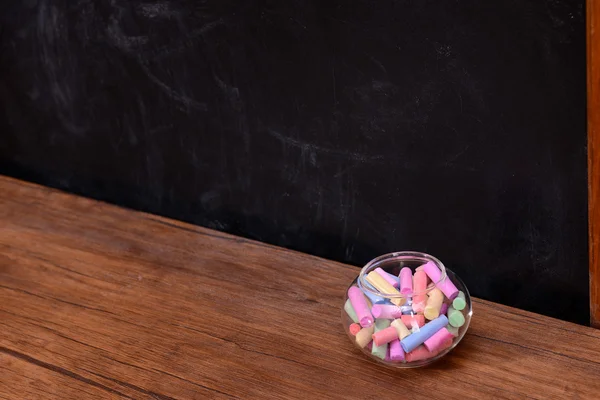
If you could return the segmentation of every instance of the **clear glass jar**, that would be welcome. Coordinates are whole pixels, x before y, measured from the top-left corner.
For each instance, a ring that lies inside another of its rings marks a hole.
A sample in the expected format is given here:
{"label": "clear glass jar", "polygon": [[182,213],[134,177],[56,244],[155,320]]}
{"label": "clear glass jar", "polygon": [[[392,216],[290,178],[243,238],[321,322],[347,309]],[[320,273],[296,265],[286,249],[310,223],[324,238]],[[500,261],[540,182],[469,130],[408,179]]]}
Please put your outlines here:
{"label": "clear glass jar", "polygon": [[389,366],[402,368],[419,367],[429,364],[442,357],[452,350],[464,336],[468,328],[472,315],[472,305],[469,293],[465,285],[458,276],[446,268],[440,260],[428,254],[416,252],[395,252],[377,257],[363,267],[359,275],[350,285],[347,291],[342,308],[342,323],[351,341],[371,359]]}

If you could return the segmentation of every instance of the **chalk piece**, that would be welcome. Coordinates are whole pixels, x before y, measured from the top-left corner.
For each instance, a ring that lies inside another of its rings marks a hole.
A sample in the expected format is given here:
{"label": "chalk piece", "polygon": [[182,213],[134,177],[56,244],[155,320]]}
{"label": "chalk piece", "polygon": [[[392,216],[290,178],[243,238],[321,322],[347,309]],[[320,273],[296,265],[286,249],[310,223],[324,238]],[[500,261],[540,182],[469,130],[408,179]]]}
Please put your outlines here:
{"label": "chalk piece", "polygon": [[440,315],[440,310],[442,306],[444,298],[444,294],[437,288],[433,288],[429,293],[427,302],[424,311],[424,315],[428,320],[432,320],[436,318]]}
{"label": "chalk piece", "polygon": [[448,313],[447,313],[450,324],[451,325],[457,328],[459,328],[464,325],[465,321],[464,315],[463,315],[462,311],[455,310],[451,305],[448,309]]}
{"label": "chalk piece", "polygon": [[389,343],[389,356],[391,361],[405,361],[405,354],[403,349],[399,340],[395,340]]}
{"label": "chalk piece", "polygon": [[413,289],[414,293],[422,293],[420,294],[415,294],[412,299],[412,307],[415,312],[423,312],[426,304],[427,298],[425,291],[427,287],[427,274],[423,271],[416,271],[413,277]]}
{"label": "chalk piece", "polygon": [[366,347],[372,340],[372,335],[374,331],[374,325],[371,326],[366,328],[363,328],[356,334],[355,339],[357,344],[362,348]]}
{"label": "chalk piece", "polygon": [[457,296],[453,301],[452,305],[456,310],[461,311],[466,307],[466,301],[464,292],[460,291],[459,291]]}
{"label": "chalk piece", "polygon": [[449,340],[451,340],[455,337],[445,328],[441,328],[441,329],[428,339],[424,342],[424,346],[430,351],[438,351],[442,346],[445,343]]}
{"label": "chalk piece", "polygon": [[373,342],[375,346],[380,346],[383,344],[391,342],[391,341],[399,338],[396,328],[390,326],[386,328],[376,332],[372,334]]}
{"label": "chalk piece", "polygon": [[423,315],[416,315],[412,314],[414,315],[403,315],[399,318],[401,318],[403,323],[408,327],[412,327],[416,326],[421,327],[426,324],[425,323],[425,319]]}
{"label": "chalk piece", "polygon": [[440,315],[445,314],[447,314],[447,312],[449,305],[447,303],[443,303],[440,309]]}
{"label": "chalk piece", "polygon": [[453,326],[448,324],[446,327],[446,328],[454,337],[458,337],[459,335],[459,328]]}
{"label": "chalk piece", "polygon": [[354,323],[358,323],[359,321],[355,311],[354,312],[354,308],[352,306],[350,299],[347,299],[345,305],[344,304],[344,309],[345,311]]}
{"label": "chalk piece", "polygon": [[442,280],[442,275],[441,271],[436,264],[431,261],[423,265],[423,269],[429,277],[436,285],[446,296],[448,299],[453,300],[458,296],[458,290],[448,277]]}
{"label": "chalk piece", "polygon": [[358,323],[354,323],[350,325],[349,328],[350,333],[354,336],[362,329],[360,325]]}
{"label": "chalk piece", "polygon": [[[385,359],[388,351],[388,343],[383,343],[378,345],[374,342],[371,352],[373,355],[381,359]],[[376,319],[375,321],[374,332],[373,336],[380,331],[389,327],[390,325],[390,320],[384,319]]]}
{"label": "chalk piece", "polygon": [[366,280],[370,283],[381,293],[387,295],[396,295],[399,297],[393,297],[389,299],[394,305],[400,306],[404,304],[406,300],[404,297],[400,297],[400,292],[390,284],[382,277],[376,271],[372,271],[367,274]]}
{"label": "chalk piece", "polygon": [[353,286],[348,289],[348,296],[351,302],[351,304],[358,318],[359,322],[362,327],[368,327],[372,325],[374,321],[374,319],[370,311],[370,308],[362,291],[356,286]]}
{"label": "chalk piece", "polygon": [[378,304],[374,304],[371,310],[373,316],[376,318],[393,319],[402,317],[402,308],[394,305]]}
{"label": "chalk piece", "polygon": [[415,332],[401,340],[401,344],[405,352],[409,352],[413,350],[418,346],[423,343],[437,332],[448,324],[448,318],[444,315],[442,315],[432,321],[431,321],[420,328],[419,332]]}
{"label": "chalk piece", "polygon": [[399,287],[399,278],[392,275],[380,268],[376,268],[375,271],[387,281],[391,285],[396,288]]}
{"label": "chalk piece", "polygon": [[397,331],[398,336],[400,340],[404,338],[410,334],[411,333],[407,328],[405,324],[403,323],[401,319],[397,319],[391,322],[391,326],[395,328]]}
{"label": "chalk piece", "polygon": [[403,294],[408,295],[412,293],[413,289],[413,282],[412,271],[409,267],[404,267],[400,272],[399,278],[400,280],[400,292]]}

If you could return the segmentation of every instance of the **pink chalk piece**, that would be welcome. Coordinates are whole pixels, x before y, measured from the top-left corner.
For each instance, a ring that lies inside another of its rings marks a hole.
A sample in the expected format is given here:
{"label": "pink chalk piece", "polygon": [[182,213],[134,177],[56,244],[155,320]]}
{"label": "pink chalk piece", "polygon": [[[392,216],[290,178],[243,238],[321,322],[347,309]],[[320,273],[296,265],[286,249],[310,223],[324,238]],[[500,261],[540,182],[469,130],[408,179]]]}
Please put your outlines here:
{"label": "pink chalk piece", "polygon": [[392,319],[401,318],[402,314],[402,308],[398,306],[385,304],[374,304],[371,310],[372,314],[374,318],[388,319]]}
{"label": "pink chalk piece", "polygon": [[388,345],[388,348],[386,352],[386,355],[384,359],[385,361],[389,362],[393,361],[390,356],[390,350]]}
{"label": "pink chalk piece", "polygon": [[372,336],[373,342],[376,346],[380,346],[384,344],[388,343],[399,338],[396,328],[390,326],[390,327],[384,329],[376,332]]}
{"label": "pink chalk piece", "polygon": [[412,271],[409,267],[404,267],[400,272],[399,276],[400,280],[400,293],[403,294],[408,295],[406,294],[411,294],[413,290],[413,284]]}
{"label": "pink chalk piece", "polygon": [[452,300],[458,296],[459,291],[447,276],[443,281],[440,282],[441,278],[441,272],[437,265],[431,261],[430,261],[424,265],[423,264],[423,269],[429,278],[435,283],[437,288],[441,290],[446,296],[448,299]]}
{"label": "pink chalk piece", "polygon": [[431,352],[437,352],[448,340],[452,340],[453,336],[444,326],[432,336],[423,343],[426,348]]}
{"label": "pink chalk piece", "polygon": [[437,354],[433,352],[430,352],[427,348],[422,345],[420,345],[412,351],[408,353],[405,354],[405,358],[407,362],[412,362],[416,361],[425,360],[433,357]]}
{"label": "pink chalk piece", "polygon": [[440,315],[445,315],[447,313],[448,309],[448,305],[447,303],[443,303],[440,309]]}
{"label": "pink chalk piece", "polygon": [[359,320],[360,325],[365,328],[373,325],[374,319],[372,315],[365,297],[361,290],[357,286],[353,286],[348,289],[348,297],[356,314]]}
{"label": "pink chalk piece", "polygon": [[390,284],[394,287],[397,288],[398,286],[398,282],[397,280],[393,278],[393,276],[383,270],[383,269],[379,267],[374,270],[381,276]]}
{"label": "pink chalk piece", "polygon": [[391,342],[390,341],[389,350],[389,356],[391,361],[405,361],[405,353],[403,349],[399,340],[395,340]]}
{"label": "pink chalk piece", "polygon": [[372,351],[373,342],[372,341],[368,343],[366,347],[366,348],[370,354]]}
{"label": "pink chalk piece", "polygon": [[445,350],[452,346],[453,342],[452,339],[448,339],[447,341],[443,342],[437,350],[433,351],[429,351],[425,346],[426,345],[421,345],[416,348],[411,352],[405,354],[406,362],[412,362],[421,360],[425,360],[436,356]]}
{"label": "pink chalk piece", "polygon": [[355,323],[354,323],[350,325],[349,328],[350,333],[354,336],[361,330],[361,326],[359,324]]}
{"label": "pink chalk piece", "polygon": [[419,327],[419,328],[425,325],[425,320],[424,315],[403,315],[400,317],[402,321],[408,328],[412,328],[415,325]]}
{"label": "pink chalk piece", "polygon": [[423,312],[427,301],[427,296],[425,292],[427,287],[427,274],[423,271],[416,271],[413,277],[413,291],[416,293],[422,293],[413,296],[412,303],[413,310],[416,312]]}

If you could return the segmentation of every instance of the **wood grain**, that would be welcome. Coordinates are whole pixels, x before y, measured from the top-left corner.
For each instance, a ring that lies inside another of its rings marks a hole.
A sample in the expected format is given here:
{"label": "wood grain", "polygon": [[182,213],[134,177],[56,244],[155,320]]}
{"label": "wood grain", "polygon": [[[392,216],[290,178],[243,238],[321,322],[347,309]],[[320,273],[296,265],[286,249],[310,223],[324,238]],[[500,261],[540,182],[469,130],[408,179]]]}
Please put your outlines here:
{"label": "wood grain", "polygon": [[340,309],[346,285],[359,273],[357,268],[139,212],[135,212],[7,178],[0,178],[0,399],[132,398],[137,399],[357,399],[376,398],[449,399],[597,398],[600,386],[600,331],[475,299],[472,325],[463,342],[447,357],[425,369],[397,371],[374,364],[353,348],[340,324]]}
{"label": "wood grain", "polygon": [[600,329],[600,30],[600,1],[594,0],[587,0],[587,43],[588,109],[588,154],[589,208],[589,235],[590,279],[590,305],[591,325]]}

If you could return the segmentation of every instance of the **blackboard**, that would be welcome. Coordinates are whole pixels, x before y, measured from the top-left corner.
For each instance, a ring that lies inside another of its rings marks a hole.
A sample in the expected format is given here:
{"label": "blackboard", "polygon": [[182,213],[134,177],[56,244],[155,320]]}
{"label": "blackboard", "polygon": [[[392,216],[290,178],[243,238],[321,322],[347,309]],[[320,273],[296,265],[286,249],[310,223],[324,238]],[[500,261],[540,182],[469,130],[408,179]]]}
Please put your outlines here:
{"label": "blackboard", "polygon": [[396,250],[421,250],[436,255],[463,278],[475,296],[585,324],[589,315],[587,238],[584,2],[547,0],[479,1],[339,1],[335,0],[223,1],[28,0],[1,5],[0,103],[0,172],[117,204],[167,216],[360,266],[377,255]]}

